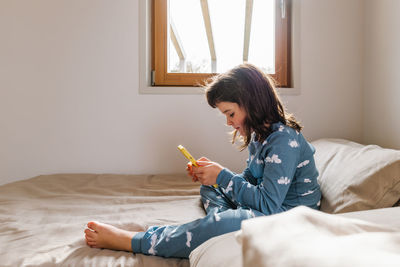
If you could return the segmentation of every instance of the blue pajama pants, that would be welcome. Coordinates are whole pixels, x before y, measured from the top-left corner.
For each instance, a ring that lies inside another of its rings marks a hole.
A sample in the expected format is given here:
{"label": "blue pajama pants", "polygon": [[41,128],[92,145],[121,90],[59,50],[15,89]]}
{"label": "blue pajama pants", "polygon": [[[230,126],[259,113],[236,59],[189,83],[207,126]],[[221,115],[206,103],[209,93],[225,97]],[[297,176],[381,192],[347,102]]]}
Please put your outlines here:
{"label": "blue pajama pants", "polygon": [[214,187],[202,185],[200,189],[201,200],[207,213],[206,217],[181,225],[157,226],[150,227],[146,232],[137,233],[131,240],[133,253],[138,253],[168,257],[188,258],[191,251],[209,239],[216,236],[241,229],[241,221],[251,218],[264,215],[261,212],[241,207],[226,195],[223,192],[220,188],[215,189]]}

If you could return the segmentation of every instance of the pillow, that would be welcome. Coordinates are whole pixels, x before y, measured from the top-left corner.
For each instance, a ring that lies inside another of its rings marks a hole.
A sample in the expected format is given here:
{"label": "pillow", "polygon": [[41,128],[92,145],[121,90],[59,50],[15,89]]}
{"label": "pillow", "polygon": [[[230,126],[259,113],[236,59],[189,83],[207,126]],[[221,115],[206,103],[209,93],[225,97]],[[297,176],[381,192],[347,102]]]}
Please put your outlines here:
{"label": "pillow", "polygon": [[319,172],[318,180],[320,184],[322,193],[321,210],[330,213],[338,213],[388,207],[392,207],[400,198],[400,150],[385,149],[375,145],[363,145],[343,139],[320,139],[311,143],[316,148],[315,159],[316,165]]}
{"label": "pillow", "polygon": [[212,238],[202,244],[192,251],[189,256],[190,266],[193,267],[218,267],[223,266],[238,267],[242,267],[242,249],[235,236],[238,231],[217,236]]}
{"label": "pillow", "polygon": [[303,206],[299,206],[288,211],[270,216],[263,216],[242,221],[242,229],[237,236],[242,245],[244,267],[263,267],[272,266],[276,267],[297,266],[319,267],[352,266],[398,266],[400,259],[400,229],[396,227],[390,227],[355,219],[347,218],[318,211]]}

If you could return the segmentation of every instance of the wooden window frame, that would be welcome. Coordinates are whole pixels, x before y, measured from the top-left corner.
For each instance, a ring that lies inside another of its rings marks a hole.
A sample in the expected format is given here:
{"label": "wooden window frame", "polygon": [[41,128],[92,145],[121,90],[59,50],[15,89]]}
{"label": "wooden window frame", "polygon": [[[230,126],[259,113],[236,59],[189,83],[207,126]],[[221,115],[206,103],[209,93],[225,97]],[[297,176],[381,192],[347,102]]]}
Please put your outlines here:
{"label": "wooden window frame", "polygon": [[[168,0],[152,0],[151,7],[151,44],[152,42],[151,53],[152,86],[200,86],[206,80],[217,73],[168,73],[168,13]],[[291,55],[290,51],[291,43],[291,32],[290,28],[291,22],[291,0],[276,0],[275,47],[275,74],[270,74],[276,82],[279,88],[291,87]],[[283,11],[281,7],[282,3],[285,5]],[[282,18],[282,13],[284,13],[284,18]]]}

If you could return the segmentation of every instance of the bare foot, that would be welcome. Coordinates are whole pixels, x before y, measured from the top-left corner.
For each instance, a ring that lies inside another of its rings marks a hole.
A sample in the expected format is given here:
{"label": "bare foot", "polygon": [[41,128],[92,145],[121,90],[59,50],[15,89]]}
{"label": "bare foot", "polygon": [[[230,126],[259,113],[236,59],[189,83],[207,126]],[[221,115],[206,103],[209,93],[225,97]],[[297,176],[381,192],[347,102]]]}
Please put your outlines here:
{"label": "bare foot", "polygon": [[85,229],[85,234],[86,242],[90,247],[95,248],[105,248],[109,249],[118,250],[128,251],[132,252],[131,243],[132,237],[138,232],[133,232],[120,229],[110,225],[92,221],[87,224],[88,229]]}

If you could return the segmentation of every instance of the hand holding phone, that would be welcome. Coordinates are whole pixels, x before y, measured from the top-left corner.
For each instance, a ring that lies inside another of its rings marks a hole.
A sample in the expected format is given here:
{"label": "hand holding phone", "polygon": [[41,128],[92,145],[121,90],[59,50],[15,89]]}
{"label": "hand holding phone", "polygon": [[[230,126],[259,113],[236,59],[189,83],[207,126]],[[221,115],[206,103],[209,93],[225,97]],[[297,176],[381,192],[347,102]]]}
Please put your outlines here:
{"label": "hand holding phone", "polygon": [[[178,148],[181,152],[193,165],[197,167],[199,166],[193,156],[181,145],[179,145]],[[216,188],[219,186],[216,184],[214,184],[213,187]]]}

